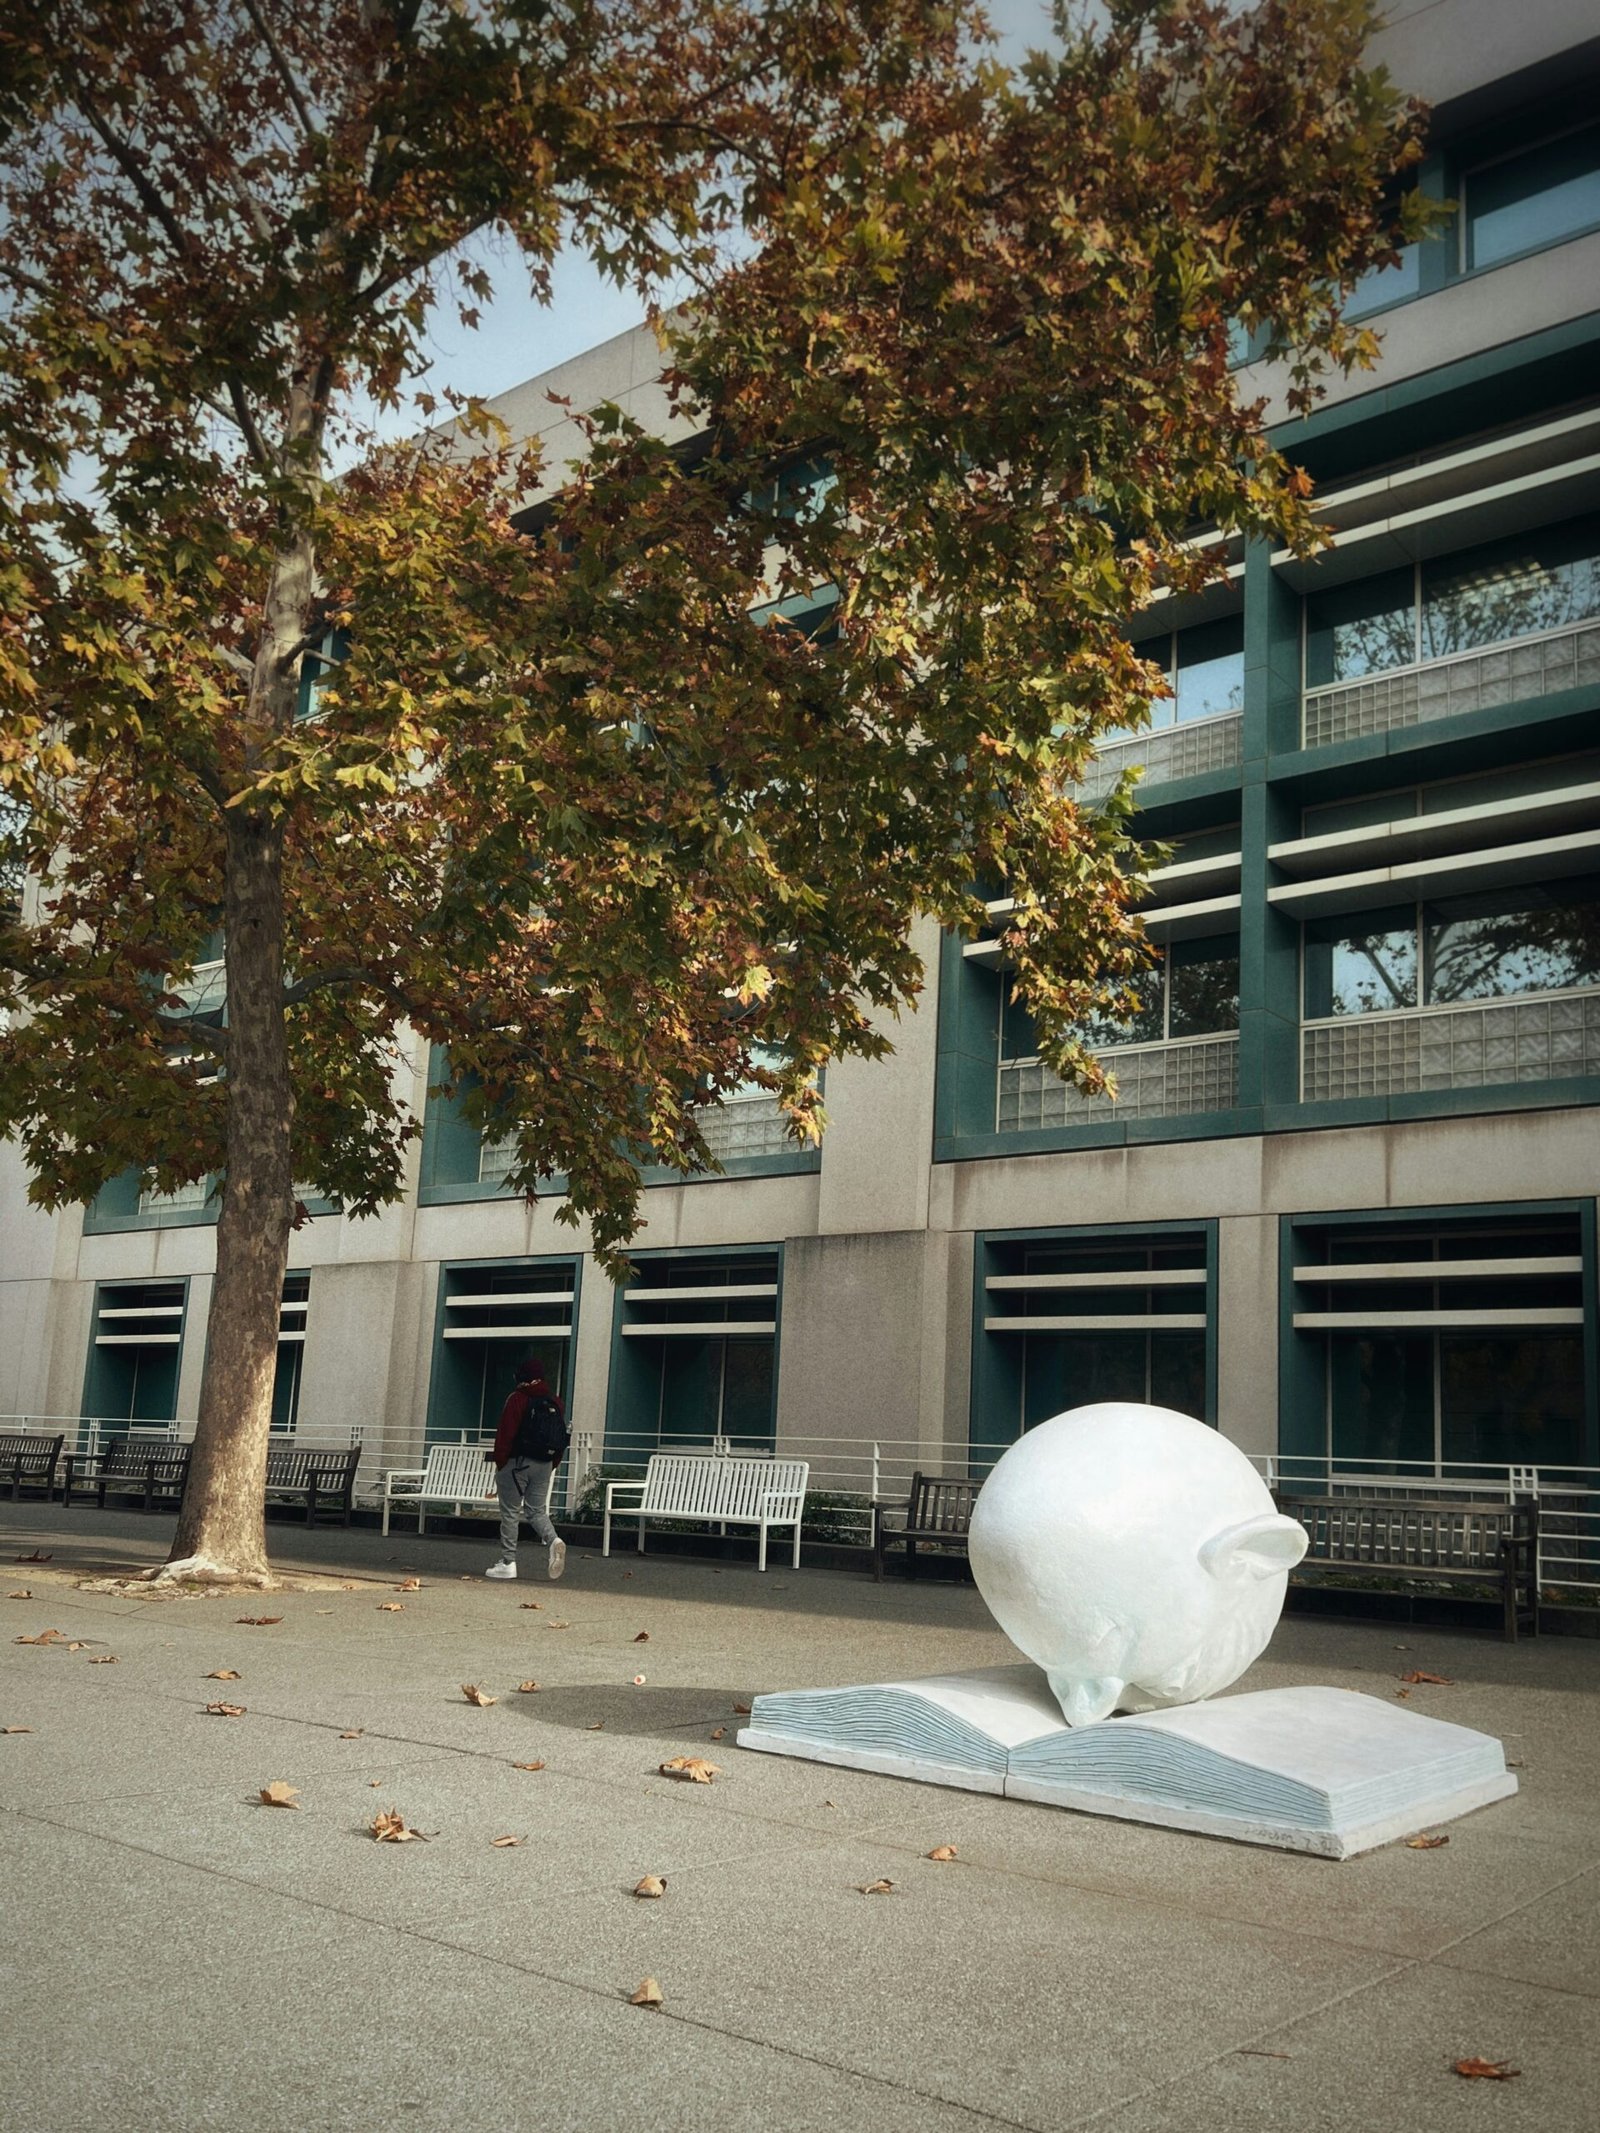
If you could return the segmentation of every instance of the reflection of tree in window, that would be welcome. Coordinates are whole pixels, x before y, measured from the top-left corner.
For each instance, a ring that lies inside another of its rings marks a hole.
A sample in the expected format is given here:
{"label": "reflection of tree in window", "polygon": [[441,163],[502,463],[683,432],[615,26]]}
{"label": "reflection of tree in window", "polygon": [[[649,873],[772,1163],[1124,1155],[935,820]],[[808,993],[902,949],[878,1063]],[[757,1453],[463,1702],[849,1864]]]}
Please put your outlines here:
{"label": "reflection of tree in window", "polygon": [[1423,648],[1425,657],[1441,657],[1524,636],[1568,627],[1600,613],[1600,521],[1588,517],[1539,533],[1504,541],[1472,552],[1470,558],[1449,558],[1422,567]]}
{"label": "reflection of tree in window", "polygon": [[1307,927],[1305,963],[1306,1013],[1313,1018],[1387,1012],[1417,1005],[1417,937],[1414,908],[1402,907],[1350,920],[1320,922]]}
{"label": "reflection of tree in window", "polygon": [[1523,891],[1510,909],[1504,895],[1467,897],[1430,904],[1426,910],[1428,995],[1431,1002],[1449,1003],[1600,984],[1600,891],[1590,888],[1578,891]]}
{"label": "reflection of tree in window", "polygon": [[1305,677],[1308,688],[1357,679],[1366,675],[1413,663],[1417,657],[1415,622],[1415,572],[1410,567],[1331,589],[1307,599]]}

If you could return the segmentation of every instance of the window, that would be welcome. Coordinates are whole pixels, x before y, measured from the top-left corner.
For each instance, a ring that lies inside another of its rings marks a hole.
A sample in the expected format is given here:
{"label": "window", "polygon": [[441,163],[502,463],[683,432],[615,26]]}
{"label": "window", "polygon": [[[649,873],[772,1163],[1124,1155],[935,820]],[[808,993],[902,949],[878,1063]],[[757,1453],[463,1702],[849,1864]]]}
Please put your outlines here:
{"label": "window", "polygon": [[1209,1248],[1205,1229],[1168,1233],[1108,1233],[985,1241],[978,1257],[984,1297],[983,1348],[976,1359],[974,1441],[1003,1444],[1059,1412],[1105,1399],[1162,1405],[1199,1418],[1208,1418]]}
{"label": "window", "polygon": [[779,1257],[775,1249],[750,1252],[637,1258],[634,1277],[618,1296],[619,1321],[607,1437],[608,1457],[661,1446],[703,1444],[723,1436],[746,1448],[767,1448],[772,1443],[775,1415]]}
{"label": "window", "polygon": [[285,1278],[280,1309],[280,1328],[275,1375],[271,1427],[276,1432],[292,1433],[298,1421],[310,1283],[310,1272],[288,1272]]}
{"label": "window", "polygon": [[1591,124],[1465,173],[1463,237],[1466,269],[1481,269],[1564,240],[1600,224],[1600,126]]}
{"label": "window", "polygon": [[1381,1013],[1424,1005],[1443,1005],[1600,986],[1600,878],[1585,877],[1539,889],[1500,890],[1306,923],[1304,975],[1305,1015],[1310,1020]]}
{"label": "window", "polygon": [[1295,1336],[1321,1353],[1314,1379],[1325,1387],[1325,1450],[1338,1464],[1370,1471],[1436,1470],[1451,1463],[1529,1463],[1548,1468],[1584,1461],[1584,1263],[1580,1225],[1576,1215],[1495,1219],[1492,1213],[1423,1224],[1296,1225]]}
{"label": "window", "polygon": [[1137,647],[1143,657],[1162,667],[1174,695],[1151,704],[1149,729],[1159,729],[1241,710],[1243,703],[1244,653],[1242,616],[1232,616],[1143,642]]}
{"label": "window", "polygon": [[1600,615],[1600,516],[1588,515],[1307,596],[1305,607],[1305,684],[1314,688],[1576,625]]}
{"label": "window", "polygon": [[[1098,1021],[1086,1027],[1086,1039],[1101,1049],[1236,1032],[1239,1020],[1240,963],[1238,935],[1230,934],[1173,942],[1159,962],[1135,981],[1141,1005],[1127,1022]],[[1034,1021],[1020,997],[1008,987],[1002,1006],[1001,1055],[1003,1060],[1032,1059],[1039,1055]]]}
{"label": "window", "polygon": [[578,1265],[570,1258],[506,1260],[445,1265],[441,1271],[440,1311],[427,1425],[428,1441],[471,1441],[492,1437],[520,1360],[528,1353],[538,1354],[552,1388],[566,1398],[570,1353],[576,1319]]}
{"label": "window", "polygon": [[186,1282],[176,1280],[99,1284],[96,1289],[93,1327],[84,1394],[85,1415],[114,1423],[166,1423],[176,1419],[179,1366],[186,1310]]}

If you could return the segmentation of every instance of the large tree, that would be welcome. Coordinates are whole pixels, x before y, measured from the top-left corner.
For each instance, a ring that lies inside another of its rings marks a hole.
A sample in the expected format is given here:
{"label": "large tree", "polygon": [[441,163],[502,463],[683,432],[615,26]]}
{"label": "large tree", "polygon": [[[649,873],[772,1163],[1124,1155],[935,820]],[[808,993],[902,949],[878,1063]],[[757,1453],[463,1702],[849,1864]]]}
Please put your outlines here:
{"label": "large tree", "polygon": [[[974,56],[974,17],[935,0],[473,0],[15,0],[1,29],[0,758],[14,849],[37,885],[5,938],[0,1127],[20,1137],[42,1206],[79,1202],[132,1166],[153,1189],[218,1180],[217,1271],[193,1464],[171,1574],[264,1578],[262,1485],[283,1276],[299,1181],[360,1215],[401,1192],[412,1117],[395,1067],[404,1031],[441,1046],[473,1118],[516,1143],[515,1187],[549,1188],[613,1261],[636,1224],[641,1165],[703,1166],[703,1107],[754,1073],[815,1133],[815,1071],[832,1056],[875,1055],[922,980],[908,930],[921,913],[972,931],[990,893],[1011,898],[1006,942],[1052,1061],[1093,1087],[1100,1071],[1075,1034],[1088,1016],[1125,1012],[1144,962],[1127,794],[1091,810],[1072,797],[1096,735],[1138,720],[1161,681],[1127,646],[1127,619],[1159,592],[1197,588],[1220,566],[1195,526],[1308,544],[1308,498],[1237,394],[1229,337],[1250,330],[1296,366],[1298,393],[1373,347],[1339,322],[1340,292],[1406,234],[1383,189],[1416,153],[1417,117],[1362,60],[1369,0],[1272,0],[1248,19],[1200,0],[1115,0],[1097,28],[1059,18],[1057,49],[1013,78]],[[674,442],[600,409],[572,462],[551,468],[468,405],[415,446],[362,450],[361,407],[395,405],[425,372],[429,307],[488,293],[466,241],[496,230],[539,292],[563,243],[649,294],[670,277],[693,301],[661,322]],[[222,936],[226,1012],[194,1014],[192,972]]]}

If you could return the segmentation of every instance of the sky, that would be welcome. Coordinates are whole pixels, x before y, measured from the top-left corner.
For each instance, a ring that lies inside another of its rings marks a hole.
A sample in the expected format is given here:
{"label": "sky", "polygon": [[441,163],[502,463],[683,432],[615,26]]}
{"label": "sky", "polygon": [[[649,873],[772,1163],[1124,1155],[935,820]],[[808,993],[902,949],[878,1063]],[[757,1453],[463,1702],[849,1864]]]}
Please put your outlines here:
{"label": "sky", "polygon": [[[635,293],[611,285],[584,256],[564,252],[554,266],[552,301],[544,306],[528,295],[515,261],[478,248],[474,254],[487,266],[495,282],[495,298],[481,309],[481,322],[475,330],[461,327],[454,303],[447,298],[435,308],[428,336],[435,362],[429,386],[446,383],[463,392],[489,399],[641,323],[643,310]],[[1046,0],[986,0],[1001,57],[1015,65],[1027,51],[1050,43],[1050,20]],[[386,435],[399,435],[415,427],[415,417],[403,409],[377,425]]]}

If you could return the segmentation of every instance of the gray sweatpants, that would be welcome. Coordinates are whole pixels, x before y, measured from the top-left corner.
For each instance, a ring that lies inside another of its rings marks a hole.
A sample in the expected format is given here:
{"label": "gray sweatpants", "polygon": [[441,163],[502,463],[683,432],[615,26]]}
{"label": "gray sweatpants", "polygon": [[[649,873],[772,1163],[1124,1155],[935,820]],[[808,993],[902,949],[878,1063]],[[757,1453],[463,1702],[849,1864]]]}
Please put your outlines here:
{"label": "gray sweatpants", "polygon": [[525,1518],[539,1541],[547,1546],[558,1537],[548,1509],[555,1468],[552,1461],[515,1457],[497,1470],[501,1549],[501,1559],[510,1562],[516,1560],[521,1520]]}

